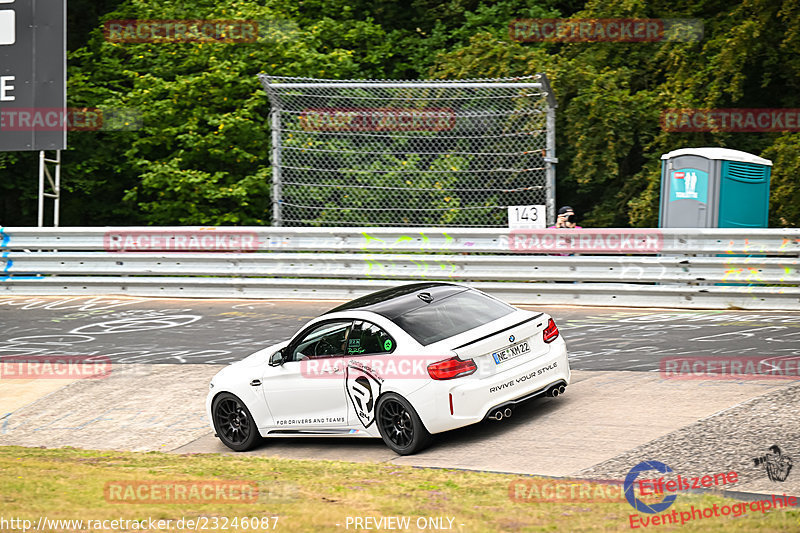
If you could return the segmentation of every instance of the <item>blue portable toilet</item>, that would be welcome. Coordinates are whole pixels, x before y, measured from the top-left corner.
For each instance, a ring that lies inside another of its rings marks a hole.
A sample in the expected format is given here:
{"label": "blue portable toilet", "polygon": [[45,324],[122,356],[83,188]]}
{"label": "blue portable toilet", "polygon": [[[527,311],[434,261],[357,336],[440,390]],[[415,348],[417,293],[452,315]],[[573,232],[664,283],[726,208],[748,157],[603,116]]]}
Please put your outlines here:
{"label": "blue portable toilet", "polygon": [[768,228],[768,217],[771,161],[745,152],[723,148],[704,147],[678,149],[662,155],[661,192],[659,219],[659,227],[666,228],[692,227],[697,228]]}

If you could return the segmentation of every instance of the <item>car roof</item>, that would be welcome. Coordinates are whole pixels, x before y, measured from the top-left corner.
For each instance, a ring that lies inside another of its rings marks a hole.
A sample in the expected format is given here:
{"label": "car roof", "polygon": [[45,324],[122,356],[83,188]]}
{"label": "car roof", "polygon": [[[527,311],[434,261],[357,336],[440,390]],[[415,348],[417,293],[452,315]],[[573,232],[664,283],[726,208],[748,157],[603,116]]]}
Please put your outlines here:
{"label": "car roof", "polygon": [[[392,320],[408,312],[425,306],[433,301],[437,301],[453,295],[470,289],[466,287],[450,283],[438,282],[423,282],[394,287],[366,295],[341,305],[327,312],[326,314],[344,311],[360,310],[373,312]],[[427,302],[418,296],[424,293],[431,297]]]}

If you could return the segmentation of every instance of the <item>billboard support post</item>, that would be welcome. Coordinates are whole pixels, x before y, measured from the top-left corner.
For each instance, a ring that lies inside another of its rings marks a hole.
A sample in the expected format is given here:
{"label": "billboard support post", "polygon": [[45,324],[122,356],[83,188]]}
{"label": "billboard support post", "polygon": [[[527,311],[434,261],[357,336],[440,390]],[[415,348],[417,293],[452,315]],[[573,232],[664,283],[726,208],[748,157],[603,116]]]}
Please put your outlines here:
{"label": "billboard support post", "polygon": [[[61,151],[57,149],[55,159],[48,159],[44,151],[39,151],[39,188],[38,211],[38,227],[44,227],[44,201],[45,197],[54,199],[53,227],[59,227],[60,209],[60,192],[61,170]],[[52,192],[46,192],[45,179],[46,178]],[[54,172],[51,174],[48,164],[54,165]]]}

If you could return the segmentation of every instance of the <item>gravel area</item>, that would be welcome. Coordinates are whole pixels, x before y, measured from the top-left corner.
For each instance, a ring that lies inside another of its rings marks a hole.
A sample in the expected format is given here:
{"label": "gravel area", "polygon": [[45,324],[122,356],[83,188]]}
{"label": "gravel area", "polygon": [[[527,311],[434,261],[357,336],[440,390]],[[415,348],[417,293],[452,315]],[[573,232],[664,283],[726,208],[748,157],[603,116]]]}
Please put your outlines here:
{"label": "gravel area", "polygon": [[167,451],[184,445],[210,432],[210,425],[206,415],[204,402],[210,380],[221,367],[216,365],[198,364],[162,364],[156,365],[116,364],[108,376],[102,379],[83,379],[75,381],[27,405],[7,414],[0,419],[0,446],[8,445],[57,447],[70,446],[89,449],[107,449],[141,451]]}
{"label": "gravel area", "polygon": [[[701,476],[736,471],[739,482],[723,486],[727,490],[781,495],[786,494],[800,497],[800,382],[793,382],[785,387],[762,395],[710,416],[582,471],[576,477],[595,479],[624,479],[630,469],[642,461],[653,460],[664,463],[682,476]],[[793,466],[784,482],[769,480],[764,463],[756,466],[754,459],[768,454],[772,445],[779,445],[783,455],[791,458]],[[651,477],[662,476],[653,471]]]}

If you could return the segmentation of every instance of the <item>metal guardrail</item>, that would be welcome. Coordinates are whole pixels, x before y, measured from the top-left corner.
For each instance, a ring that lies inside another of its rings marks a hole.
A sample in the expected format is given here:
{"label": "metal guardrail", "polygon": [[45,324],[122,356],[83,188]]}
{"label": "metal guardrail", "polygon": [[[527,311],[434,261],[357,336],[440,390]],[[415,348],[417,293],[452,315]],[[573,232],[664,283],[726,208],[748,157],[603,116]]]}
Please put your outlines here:
{"label": "metal guardrail", "polygon": [[500,232],[493,229],[203,227],[116,227],[112,228],[0,228],[0,294],[63,295],[126,294],[136,296],[296,298],[345,299],[413,280],[448,280],[466,283],[516,303],[639,306],[660,306],[688,308],[800,309],[800,230],[663,229],[541,230]]}
{"label": "metal guardrail", "polygon": [[[588,237],[613,235],[637,237],[657,241],[653,248],[642,253],[683,254],[760,254],[798,256],[800,252],[800,229],[753,229],[745,231],[734,229],[636,229],[499,231],[495,228],[396,228],[374,227],[363,228],[293,227],[120,227],[24,228],[0,227],[0,250],[42,249],[118,251],[128,240],[151,236],[176,239],[188,236],[217,237],[221,235],[231,235],[247,241],[243,247],[249,250],[284,251],[388,252],[512,253],[515,240],[520,241],[531,235],[558,235],[584,234]],[[175,242],[172,249],[181,250],[180,244]],[[621,253],[640,253],[631,249]]]}

